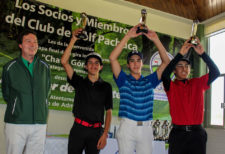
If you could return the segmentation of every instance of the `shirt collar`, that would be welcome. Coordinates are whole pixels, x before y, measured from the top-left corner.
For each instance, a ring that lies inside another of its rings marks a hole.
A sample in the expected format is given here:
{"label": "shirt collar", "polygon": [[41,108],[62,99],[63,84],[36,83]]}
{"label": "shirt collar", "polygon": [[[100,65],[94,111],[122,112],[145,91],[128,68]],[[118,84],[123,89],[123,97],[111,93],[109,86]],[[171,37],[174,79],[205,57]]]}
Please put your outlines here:
{"label": "shirt collar", "polygon": [[31,62],[33,63],[29,63],[29,61],[25,59],[21,56],[22,62],[26,65],[24,66],[29,67],[29,65],[33,65],[34,61],[36,60],[36,56],[35,56],[33,61]]}
{"label": "shirt collar", "polygon": [[178,80],[176,78],[174,82],[177,84],[181,85],[185,84],[185,85],[189,83],[189,80],[188,79],[182,80]]}
{"label": "shirt collar", "polygon": [[132,80],[136,80],[137,81],[142,79],[144,78],[142,74],[138,80],[135,79],[130,73],[128,77],[128,78]]}
{"label": "shirt collar", "polygon": [[[102,78],[100,76],[97,81],[94,83],[101,82],[99,83],[103,82]],[[89,80],[88,76],[86,76],[85,80],[90,81],[88,82],[93,83]]]}

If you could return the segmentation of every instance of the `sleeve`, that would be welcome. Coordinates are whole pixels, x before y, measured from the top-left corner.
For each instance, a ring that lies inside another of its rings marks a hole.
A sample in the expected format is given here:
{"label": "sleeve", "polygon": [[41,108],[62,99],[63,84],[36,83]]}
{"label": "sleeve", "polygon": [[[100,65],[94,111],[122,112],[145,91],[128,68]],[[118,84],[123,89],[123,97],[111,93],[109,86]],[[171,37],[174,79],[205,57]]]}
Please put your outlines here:
{"label": "sleeve", "polygon": [[172,73],[176,65],[183,56],[179,53],[174,57],[174,58],[168,65],[165,69],[162,75],[162,79],[165,91],[169,91],[170,87],[171,80],[170,76]]}
{"label": "sleeve", "polygon": [[9,100],[9,83],[8,72],[7,72],[5,67],[3,67],[2,78],[2,91],[3,97],[6,102],[7,104]]}
{"label": "sleeve", "polygon": [[48,72],[48,97],[50,95],[51,91],[51,72],[49,67]]}
{"label": "sleeve", "polygon": [[69,79],[68,75],[67,78],[67,80],[69,84],[73,86],[73,88],[77,88],[76,87],[80,82],[83,78],[80,76],[75,73],[77,72],[74,72],[72,78],[73,79]]}
{"label": "sleeve", "polygon": [[152,83],[154,88],[155,88],[160,84],[161,80],[158,79],[157,72],[156,71],[151,74],[145,77],[145,79],[146,77],[149,81],[150,82]]}
{"label": "sleeve", "polygon": [[116,79],[114,75],[113,76],[114,80],[116,83],[118,87],[118,88],[122,87],[125,82],[127,76],[125,72],[121,70],[121,71],[117,79]]}
{"label": "sleeve", "polygon": [[199,80],[196,81],[196,85],[197,83],[200,90],[201,89],[206,90],[210,88],[209,84],[208,86],[209,74],[205,74],[207,75],[204,75],[197,79]]}
{"label": "sleeve", "polygon": [[204,52],[200,57],[202,58],[207,65],[209,69],[209,74],[208,83],[206,84],[210,85],[215,79],[219,77],[220,73],[220,72],[218,68],[209,56]]}
{"label": "sleeve", "polygon": [[105,108],[105,110],[112,109],[113,107],[113,101],[112,92],[112,88],[111,84],[108,83],[107,86],[108,84],[107,89],[107,95],[106,93],[107,97],[105,98],[107,98]]}

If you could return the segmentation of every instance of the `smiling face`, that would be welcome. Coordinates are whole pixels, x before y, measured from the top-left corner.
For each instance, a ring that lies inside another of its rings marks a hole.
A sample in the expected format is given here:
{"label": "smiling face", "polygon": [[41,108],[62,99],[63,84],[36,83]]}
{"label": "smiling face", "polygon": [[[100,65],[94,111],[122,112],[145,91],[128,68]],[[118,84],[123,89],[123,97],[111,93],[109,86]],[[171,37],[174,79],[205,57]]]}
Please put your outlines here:
{"label": "smiling face", "polygon": [[141,71],[143,64],[141,57],[138,55],[134,55],[130,57],[129,62],[127,65],[127,66],[130,70],[131,75],[140,75],[141,73]]}
{"label": "smiling face", "polygon": [[20,43],[19,46],[21,48],[22,52],[22,57],[28,60],[29,62],[29,59],[33,59],[36,53],[37,53],[38,47],[38,42],[37,38],[34,34],[30,33],[31,34],[25,35],[23,37],[21,45]]}
{"label": "smiling face", "polygon": [[179,61],[175,67],[174,73],[175,75],[177,80],[182,80],[187,79],[190,73],[190,64],[189,64],[185,61]]}
{"label": "smiling face", "polygon": [[93,57],[94,58],[89,58],[86,65],[85,66],[85,67],[88,72],[88,74],[92,75],[96,75],[99,74],[99,73],[103,67],[103,65],[101,65],[99,60],[98,59]]}

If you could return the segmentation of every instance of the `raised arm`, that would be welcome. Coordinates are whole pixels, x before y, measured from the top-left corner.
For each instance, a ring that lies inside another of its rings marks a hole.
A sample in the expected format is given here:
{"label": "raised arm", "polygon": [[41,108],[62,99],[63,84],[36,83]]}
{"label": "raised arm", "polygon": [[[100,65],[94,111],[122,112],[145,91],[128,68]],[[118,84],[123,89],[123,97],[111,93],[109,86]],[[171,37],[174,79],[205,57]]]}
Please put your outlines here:
{"label": "raised arm", "polygon": [[71,53],[73,47],[78,38],[77,37],[78,34],[81,33],[82,29],[77,29],[72,32],[72,36],[69,44],[63,54],[61,58],[61,63],[63,66],[66,72],[68,77],[70,78],[68,79],[72,79],[72,74],[73,76],[74,71],[72,67],[69,63],[69,60]]}
{"label": "raised arm", "polygon": [[162,61],[162,62],[158,68],[157,69],[157,74],[159,81],[161,78],[162,73],[168,64],[169,64],[170,60],[167,54],[167,51],[166,50],[159,39],[157,35],[154,31],[148,29],[148,33],[146,34],[145,32],[144,34],[146,37],[153,41],[157,48],[158,48],[160,57]]}
{"label": "raised arm", "polygon": [[197,37],[197,41],[198,45],[197,46],[193,46],[193,47],[198,55],[202,58],[208,67],[209,69],[209,74],[208,85],[210,85],[218,76],[219,78],[220,72],[218,68],[212,60],[204,51],[204,49],[200,42],[200,41]]}
{"label": "raised arm", "polygon": [[138,25],[139,26],[141,25],[139,24],[135,26],[129,30],[129,31],[123,38],[120,42],[114,49],[111,53],[109,57],[110,63],[111,63],[112,71],[115,77],[118,78],[119,74],[121,70],[121,67],[119,63],[118,58],[121,53],[123,49],[123,48],[127,42],[128,42],[130,38],[136,37],[142,34],[140,33],[136,33]]}
{"label": "raised arm", "polygon": [[164,87],[164,88],[167,92],[170,88],[170,84],[171,80],[170,76],[174,69],[176,65],[180,60],[181,59],[182,59],[185,54],[187,54],[192,45],[189,43],[187,42],[190,40],[186,40],[179,52],[174,58],[168,65],[165,69],[162,74],[162,79]]}

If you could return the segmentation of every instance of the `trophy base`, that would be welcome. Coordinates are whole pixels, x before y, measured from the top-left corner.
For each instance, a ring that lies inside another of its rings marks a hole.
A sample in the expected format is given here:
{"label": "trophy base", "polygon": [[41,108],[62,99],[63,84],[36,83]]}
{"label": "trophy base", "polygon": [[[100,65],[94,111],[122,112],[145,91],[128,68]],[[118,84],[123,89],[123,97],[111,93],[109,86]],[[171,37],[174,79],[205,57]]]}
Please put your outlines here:
{"label": "trophy base", "polygon": [[136,33],[141,33],[139,32],[148,33],[148,29],[146,27],[140,26],[142,27],[138,27]]}
{"label": "trophy base", "polygon": [[82,39],[86,39],[87,37],[87,35],[83,33],[83,30],[82,33],[81,32],[78,36],[77,34],[77,38]]}

